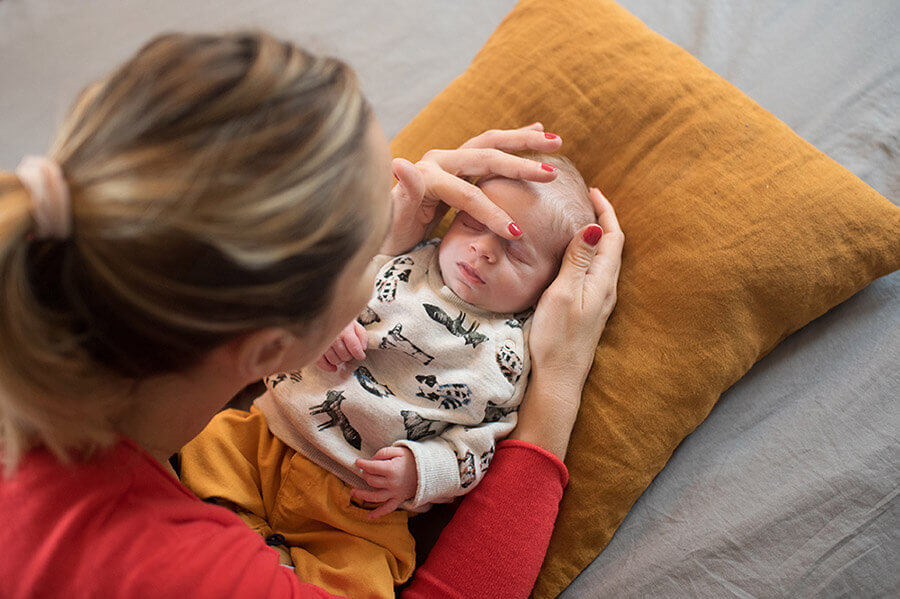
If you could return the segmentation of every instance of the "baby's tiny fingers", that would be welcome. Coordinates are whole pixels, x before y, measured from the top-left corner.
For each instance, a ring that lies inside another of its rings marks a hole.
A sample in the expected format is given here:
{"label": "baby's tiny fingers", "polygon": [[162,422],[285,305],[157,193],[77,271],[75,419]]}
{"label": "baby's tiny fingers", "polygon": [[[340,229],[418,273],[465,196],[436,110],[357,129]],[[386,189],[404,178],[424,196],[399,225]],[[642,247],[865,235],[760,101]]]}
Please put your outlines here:
{"label": "baby's tiny fingers", "polygon": [[399,501],[395,499],[390,499],[374,510],[369,514],[368,518],[371,520],[375,519],[387,514],[391,513],[399,507]]}
{"label": "baby's tiny fingers", "polygon": [[365,353],[363,347],[354,331],[353,333],[347,335],[344,341],[346,347],[352,357],[358,360],[365,360]]}
{"label": "baby's tiny fingers", "polygon": [[353,358],[346,346],[343,339],[340,338],[334,342],[331,349],[333,350],[342,363],[351,361]]}
{"label": "baby's tiny fingers", "polygon": [[328,372],[336,372],[337,368],[327,360],[325,356],[321,356],[316,362],[316,365],[321,369]]}
{"label": "baby's tiny fingers", "polygon": [[357,489],[355,488],[351,490],[351,496],[360,500],[375,503],[383,502],[393,497],[393,491],[381,489],[373,490]]}
{"label": "baby's tiny fingers", "polygon": [[361,476],[366,483],[371,487],[381,490],[388,490],[393,488],[393,486],[387,478],[377,475],[370,474],[362,471]]}
{"label": "baby's tiny fingers", "polygon": [[394,468],[389,461],[381,460],[370,460],[356,459],[356,465],[364,472],[379,476],[388,476],[394,472]]}

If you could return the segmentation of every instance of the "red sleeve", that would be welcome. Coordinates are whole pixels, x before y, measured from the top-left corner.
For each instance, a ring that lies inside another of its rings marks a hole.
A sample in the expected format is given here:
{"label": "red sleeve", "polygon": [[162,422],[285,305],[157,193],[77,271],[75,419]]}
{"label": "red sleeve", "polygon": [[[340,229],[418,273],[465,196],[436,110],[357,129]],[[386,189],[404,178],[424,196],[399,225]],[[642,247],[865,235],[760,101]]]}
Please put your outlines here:
{"label": "red sleeve", "polygon": [[490,468],[479,485],[465,497],[425,562],[417,571],[412,583],[403,594],[404,599],[465,598],[503,598],[528,597],[534,585],[547,549],[568,473],[564,465],[555,455],[531,444],[515,440],[504,440],[497,445],[497,451]]}

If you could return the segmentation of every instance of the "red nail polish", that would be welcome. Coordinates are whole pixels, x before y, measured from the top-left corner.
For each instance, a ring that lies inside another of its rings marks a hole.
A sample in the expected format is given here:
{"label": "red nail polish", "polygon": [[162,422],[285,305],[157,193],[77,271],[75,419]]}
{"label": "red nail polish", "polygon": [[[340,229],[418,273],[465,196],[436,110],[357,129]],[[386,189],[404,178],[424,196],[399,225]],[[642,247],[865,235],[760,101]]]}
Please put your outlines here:
{"label": "red nail polish", "polygon": [[583,235],[583,238],[585,242],[592,246],[597,244],[601,238],[603,234],[602,228],[598,225],[592,225],[587,229],[586,229]]}
{"label": "red nail polish", "polygon": [[541,166],[542,169],[549,172],[554,172],[558,169],[554,166],[546,163],[542,163]]}
{"label": "red nail polish", "polygon": [[546,133],[544,134],[545,138],[546,138],[550,140],[557,139],[558,137],[558,135],[551,133]]}
{"label": "red nail polish", "polygon": [[519,236],[523,234],[521,230],[517,225],[516,223],[512,222],[508,225],[508,229],[511,234],[515,236]]}

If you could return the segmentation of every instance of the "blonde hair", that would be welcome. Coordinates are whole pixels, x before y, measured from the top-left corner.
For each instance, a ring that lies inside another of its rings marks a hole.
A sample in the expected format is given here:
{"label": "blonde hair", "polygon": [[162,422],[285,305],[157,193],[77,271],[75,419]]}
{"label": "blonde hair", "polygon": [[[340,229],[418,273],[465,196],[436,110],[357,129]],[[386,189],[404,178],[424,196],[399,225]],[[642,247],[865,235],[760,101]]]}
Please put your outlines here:
{"label": "blonde hair", "polygon": [[372,161],[366,140],[372,115],[353,70],[337,59],[319,57],[261,32],[224,35],[163,35],[151,41],[123,66],[85,89],[62,124],[50,155],[61,167],[71,195],[72,235],[64,240],[34,240],[30,197],[20,180],[8,172],[0,174],[0,454],[9,473],[29,448],[43,444],[62,459],[113,442],[114,420],[123,409],[123,389],[147,376],[189,368],[215,347],[239,335],[268,326],[302,326],[321,314],[329,303],[335,279],[370,235]]}
{"label": "blonde hair", "polygon": [[[572,161],[562,154],[533,151],[516,152],[517,156],[552,165],[558,169],[556,178],[551,183],[536,183],[521,181],[521,184],[527,186],[552,207],[552,214],[549,226],[567,240],[573,238],[576,232],[586,225],[597,222],[589,190],[580,172]],[[555,258],[561,262],[567,246],[563,246],[556,253]]]}

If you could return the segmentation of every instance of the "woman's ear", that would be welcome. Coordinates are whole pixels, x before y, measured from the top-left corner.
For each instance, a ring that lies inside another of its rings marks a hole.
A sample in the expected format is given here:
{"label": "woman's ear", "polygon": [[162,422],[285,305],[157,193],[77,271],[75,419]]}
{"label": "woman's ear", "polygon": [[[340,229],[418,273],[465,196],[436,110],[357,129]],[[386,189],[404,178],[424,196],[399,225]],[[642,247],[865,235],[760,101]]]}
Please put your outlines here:
{"label": "woman's ear", "polygon": [[235,341],[236,345],[234,349],[235,366],[240,377],[249,384],[281,370],[287,359],[294,343],[294,337],[282,328],[267,328],[249,334]]}

